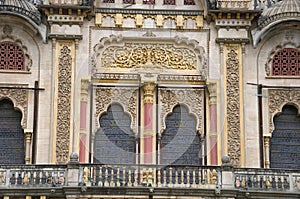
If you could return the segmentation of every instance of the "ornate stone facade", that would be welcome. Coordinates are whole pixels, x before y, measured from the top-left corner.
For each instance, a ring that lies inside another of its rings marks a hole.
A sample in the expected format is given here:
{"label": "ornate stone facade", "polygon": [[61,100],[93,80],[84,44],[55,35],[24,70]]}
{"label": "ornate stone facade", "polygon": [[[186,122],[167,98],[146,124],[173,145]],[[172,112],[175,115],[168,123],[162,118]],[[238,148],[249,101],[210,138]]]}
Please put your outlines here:
{"label": "ornate stone facade", "polygon": [[65,163],[68,161],[70,152],[69,150],[70,144],[71,119],[71,115],[72,107],[71,109],[72,83],[72,61],[71,48],[72,42],[62,42],[59,47],[58,70],[58,74],[57,83],[58,87],[57,96],[58,99],[57,104],[57,116],[56,139],[56,162],[61,163]]}
{"label": "ornate stone facade", "polygon": [[203,103],[203,90],[201,89],[194,89],[184,88],[186,89],[178,88],[160,88],[158,89],[159,101],[159,119],[160,117],[159,126],[160,130],[164,130],[166,128],[165,123],[165,119],[167,115],[168,114],[172,112],[174,107],[179,104],[183,104],[187,106],[190,112],[191,113],[196,116],[197,123],[196,127],[198,133],[202,134],[203,130],[203,113],[204,115],[203,108],[204,104]]}
{"label": "ornate stone facade", "polygon": [[22,119],[21,124],[24,130],[25,129],[27,128],[28,108],[28,90],[24,89],[16,89],[12,88],[10,89],[6,89],[0,88],[0,100],[4,98],[9,98],[13,102],[15,107],[19,109],[22,113]]}
{"label": "ornate stone facade", "polygon": [[241,135],[240,137],[241,131],[241,127],[240,118],[241,120],[240,111],[240,73],[239,75],[240,67],[240,62],[238,52],[239,45],[227,45],[226,48],[227,49],[226,54],[226,98],[227,98],[226,102],[227,106],[226,110],[227,132],[228,151],[228,155],[230,156],[232,164],[237,167],[241,166]]}
{"label": "ornate stone facade", "polygon": [[268,92],[269,115],[269,132],[271,135],[274,130],[274,121],[273,123],[274,116],[281,112],[284,105],[289,104],[295,105],[299,112],[300,108],[300,90],[298,89],[270,89]]}
{"label": "ornate stone facade", "polygon": [[95,124],[97,124],[96,128],[95,130],[99,128],[99,118],[103,113],[107,111],[108,106],[113,103],[118,103],[122,105],[126,113],[127,111],[131,117],[131,128],[136,134],[137,132],[137,123],[138,125],[137,117],[138,105],[137,101],[138,97],[138,89],[135,87],[129,88],[131,87],[112,87],[108,88],[100,87],[96,87],[95,90]]}

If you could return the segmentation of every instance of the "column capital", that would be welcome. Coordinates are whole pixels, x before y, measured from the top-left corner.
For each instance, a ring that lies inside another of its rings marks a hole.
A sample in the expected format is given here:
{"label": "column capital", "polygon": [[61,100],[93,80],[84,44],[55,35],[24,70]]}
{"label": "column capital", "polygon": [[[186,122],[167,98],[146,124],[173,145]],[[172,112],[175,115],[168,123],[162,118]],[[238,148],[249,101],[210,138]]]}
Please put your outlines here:
{"label": "column capital", "polygon": [[144,95],[144,103],[147,104],[153,104],[154,100],[154,92],[156,84],[152,82],[147,82],[143,85]]}
{"label": "column capital", "polygon": [[269,147],[270,145],[270,137],[268,136],[264,136],[264,145],[265,147]]}
{"label": "column capital", "polygon": [[209,93],[209,104],[216,104],[217,102],[217,84],[215,83],[211,83],[213,82],[209,83],[208,82],[207,86]]}

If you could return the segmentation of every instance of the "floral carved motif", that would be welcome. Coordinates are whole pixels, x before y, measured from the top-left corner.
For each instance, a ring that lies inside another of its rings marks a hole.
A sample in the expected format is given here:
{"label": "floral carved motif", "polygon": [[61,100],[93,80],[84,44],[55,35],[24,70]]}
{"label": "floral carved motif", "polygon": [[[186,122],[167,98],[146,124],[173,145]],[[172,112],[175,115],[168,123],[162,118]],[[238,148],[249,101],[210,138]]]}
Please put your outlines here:
{"label": "floral carved motif", "polygon": [[161,105],[160,110],[160,120],[161,128],[162,130],[166,128],[165,123],[164,121],[167,115],[167,114],[172,112],[174,107],[179,104],[183,104],[187,105],[191,113],[195,115],[196,116],[197,124],[197,128],[198,132],[202,133],[203,127],[203,95],[202,90],[192,89],[187,89],[189,88],[184,89],[170,88],[159,88],[160,97],[159,100]]}
{"label": "floral carved motif", "polygon": [[27,90],[23,89],[0,89],[0,99],[4,98],[8,98],[12,100],[14,104],[14,106],[19,108],[22,112],[22,124],[23,129],[27,128],[27,120],[28,102],[28,94]]}
{"label": "floral carved motif", "polygon": [[239,65],[238,52],[235,47],[229,47],[226,58],[226,85],[227,107],[227,116],[228,146],[228,154],[231,159],[231,163],[235,166],[240,167],[241,165],[240,157],[241,157],[240,134],[241,131],[240,126],[240,96],[239,85],[240,81],[239,72]]}
{"label": "floral carved motif", "polygon": [[107,111],[108,106],[112,104],[113,103],[117,103],[121,104],[126,112],[130,114],[131,118],[131,128],[136,134],[137,130],[137,113],[138,109],[137,104],[138,92],[137,88],[121,88],[115,87],[107,88],[99,87],[97,88],[96,89],[96,120],[96,124],[98,124],[99,117],[105,112]]}
{"label": "floral carved motif", "polygon": [[58,71],[58,86],[57,117],[56,152],[56,159],[57,163],[65,163],[68,161],[69,153],[70,134],[71,108],[71,95],[72,73],[72,63],[71,50],[69,46],[63,45],[60,50],[59,58]]}
{"label": "floral carved motif", "polygon": [[197,60],[194,52],[186,48],[177,48],[170,44],[141,44],[125,43],[125,45],[121,47],[112,46],[107,48],[103,53],[101,63],[102,67],[109,68],[138,68],[142,67],[147,64],[150,64],[158,67],[171,69],[184,70],[195,70],[197,65]]}
{"label": "floral carved motif", "polygon": [[298,89],[294,90],[296,89],[289,90],[291,89],[271,89],[267,92],[269,92],[268,100],[269,106],[269,133],[271,133],[275,130],[273,120],[275,115],[281,112],[282,112],[282,107],[287,104],[293,104],[297,106],[297,107],[299,111],[300,106],[299,101],[300,103],[300,90]]}

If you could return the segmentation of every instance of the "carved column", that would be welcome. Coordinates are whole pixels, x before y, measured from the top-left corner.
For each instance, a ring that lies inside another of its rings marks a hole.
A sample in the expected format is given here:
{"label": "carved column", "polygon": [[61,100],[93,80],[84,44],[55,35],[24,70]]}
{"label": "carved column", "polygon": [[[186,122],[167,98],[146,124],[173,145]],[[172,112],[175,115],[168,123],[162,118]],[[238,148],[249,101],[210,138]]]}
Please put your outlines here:
{"label": "carved column", "polygon": [[75,45],[74,41],[69,41],[57,41],[56,44],[56,62],[55,101],[54,110],[55,120],[55,133],[54,146],[55,150],[53,158],[53,162],[62,164],[63,163],[67,163],[72,150],[73,136],[73,104],[74,84],[74,65],[75,49]]}
{"label": "carved column", "polygon": [[265,156],[265,168],[270,168],[270,161],[269,157],[270,151],[270,138],[269,136],[265,136],[264,139]]}
{"label": "carved column", "polygon": [[216,84],[210,83],[209,85],[208,83],[209,97],[209,114],[210,112],[209,138],[210,144],[209,149],[211,165],[217,165],[218,163],[218,155],[217,138],[218,134],[217,136],[217,88]]}
{"label": "carved column", "polygon": [[145,83],[143,87],[144,93],[144,101],[143,99],[144,105],[144,131],[143,135],[144,147],[144,163],[147,164],[151,164],[152,162],[152,156],[153,150],[152,152],[153,144],[153,134],[154,136],[153,127],[153,110],[154,96],[155,84],[153,83]]}
{"label": "carved column", "polygon": [[233,166],[240,167],[244,164],[243,161],[244,156],[243,155],[243,109],[242,86],[242,49],[240,44],[226,44],[224,49],[225,71],[225,100],[226,107],[225,108],[225,143],[227,143],[227,153],[230,157]]}
{"label": "carved column", "polygon": [[28,130],[26,129],[24,130],[25,138],[25,164],[30,164],[31,162],[30,154],[31,142],[32,134],[32,130]]}

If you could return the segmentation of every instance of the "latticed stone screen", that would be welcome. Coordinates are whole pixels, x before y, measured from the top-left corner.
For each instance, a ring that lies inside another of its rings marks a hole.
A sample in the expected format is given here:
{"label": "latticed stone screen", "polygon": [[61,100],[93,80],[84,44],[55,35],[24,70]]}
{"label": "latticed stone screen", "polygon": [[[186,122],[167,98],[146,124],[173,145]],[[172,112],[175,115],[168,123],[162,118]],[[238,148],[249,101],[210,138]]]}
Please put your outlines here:
{"label": "latticed stone screen", "polygon": [[299,76],[300,74],[300,51],[296,49],[292,48],[284,48],[276,53],[273,58],[272,63],[272,75],[275,76]]}
{"label": "latticed stone screen", "polygon": [[25,70],[25,58],[24,53],[21,47],[16,44],[12,42],[1,42],[0,45],[0,70],[15,70],[20,71]]}
{"label": "latticed stone screen", "polygon": [[103,3],[115,3],[115,0],[103,0]]}
{"label": "latticed stone screen", "polygon": [[123,3],[126,4],[135,4],[135,0],[123,0]]}

